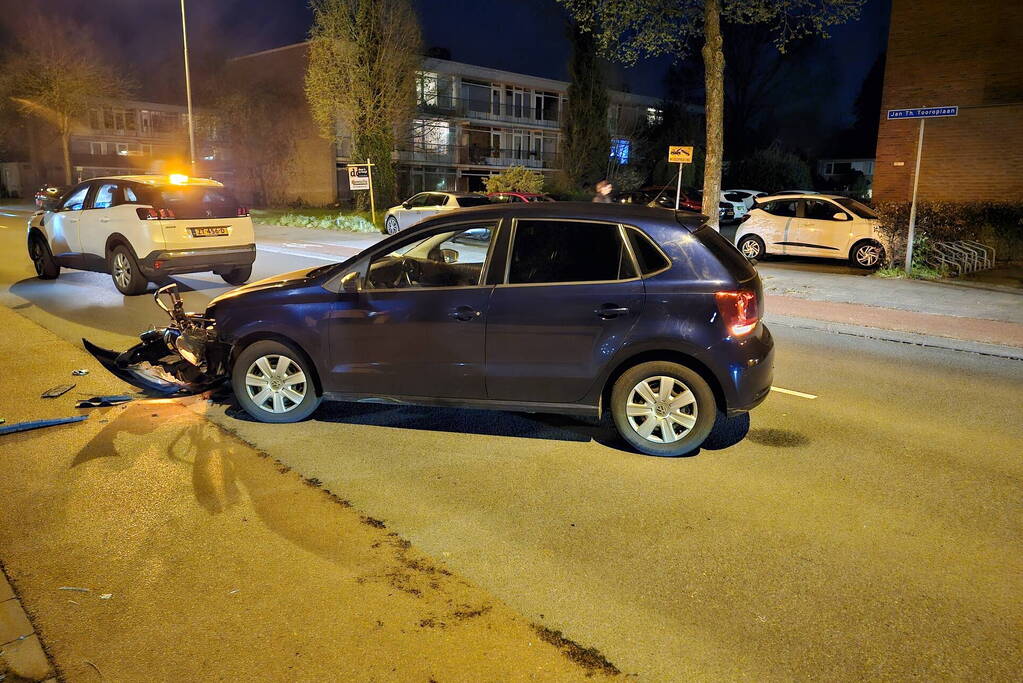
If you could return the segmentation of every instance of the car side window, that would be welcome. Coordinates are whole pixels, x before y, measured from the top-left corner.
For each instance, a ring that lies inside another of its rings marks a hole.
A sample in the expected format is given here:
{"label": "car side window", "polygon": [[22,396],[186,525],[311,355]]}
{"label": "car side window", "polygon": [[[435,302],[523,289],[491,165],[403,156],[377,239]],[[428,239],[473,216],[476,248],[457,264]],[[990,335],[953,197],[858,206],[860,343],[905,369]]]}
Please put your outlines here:
{"label": "car side window", "polygon": [[480,284],[482,275],[496,227],[494,222],[474,224],[465,224],[439,231],[404,242],[388,253],[374,257],[369,266],[366,281],[369,289],[405,289],[476,286]]}
{"label": "car side window", "polygon": [[421,193],[414,196],[407,201],[408,205],[413,208],[425,206],[428,199],[428,193]]}
{"label": "car side window", "polygon": [[129,185],[123,186],[123,191],[124,203],[130,204],[134,204],[141,203],[139,198],[134,189]]}
{"label": "car side window", "polygon": [[429,193],[425,196],[427,197],[423,206],[426,207],[436,207],[443,206],[447,201],[448,197],[445,195],[434,193]]}
{"label": "car side window", "polygon": [[120,193],[117,183],[101,183],[98,187],[93,196],[91,208],[96,209],[102,209],[111,207],[120,203],[119,198]]}
{"label": "car side window", "polygon": [[637,277],[635,266],[617,224],[546,220],[523,220],[516,223],[507,284],[615,281]]}
{"label": "car side window", "polygon": [[785,217],[795,217],[797,213],[798,200],[774,200],[763,205],[763,210],[773,215]]}
{"label": "car side window", "polygon": [[835,213],[845,213],[842,209],[828,201],[825,200],[805,199],[804,217],[808,219],[823,220],[833,221]]}
{"label": "car side window", "polygon": [[670,265],[669,260],[646,234],[634,228],[628,228],[627,232],[642,273],[646,275],[662,270]]}
{"label": "car side window", "polygon": [[64,200],[61,204],[61,210],[67,211],[72,210],[82,210],[90,186],[86,183],[73,190]]}

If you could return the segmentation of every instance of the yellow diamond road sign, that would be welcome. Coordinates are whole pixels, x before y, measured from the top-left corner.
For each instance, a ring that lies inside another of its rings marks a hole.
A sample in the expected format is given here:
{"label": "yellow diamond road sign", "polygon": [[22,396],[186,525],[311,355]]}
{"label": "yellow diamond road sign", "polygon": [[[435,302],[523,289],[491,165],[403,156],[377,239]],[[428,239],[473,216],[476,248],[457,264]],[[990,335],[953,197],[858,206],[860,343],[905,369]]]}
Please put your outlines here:
{"label": "yellow diamond road sign", "polygon": [[693,151],[693,146],[669,146],[668,153],[668,161],[671,163],[692,163]]}

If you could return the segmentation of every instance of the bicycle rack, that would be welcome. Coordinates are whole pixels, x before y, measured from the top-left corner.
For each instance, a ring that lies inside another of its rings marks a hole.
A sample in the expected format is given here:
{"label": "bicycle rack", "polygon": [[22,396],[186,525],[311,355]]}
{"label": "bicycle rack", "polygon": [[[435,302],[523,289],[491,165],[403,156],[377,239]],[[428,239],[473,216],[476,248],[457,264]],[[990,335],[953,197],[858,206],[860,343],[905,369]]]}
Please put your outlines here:
{"label": "bicycle rack", "polygon": [[938,269],[943,269],[956,276],[992,268],[995,266],[995,259],[996,253],[994,248],[973,240],[955,240],[957,241],[936,242],[931,245],[931,250],[924,262]]}

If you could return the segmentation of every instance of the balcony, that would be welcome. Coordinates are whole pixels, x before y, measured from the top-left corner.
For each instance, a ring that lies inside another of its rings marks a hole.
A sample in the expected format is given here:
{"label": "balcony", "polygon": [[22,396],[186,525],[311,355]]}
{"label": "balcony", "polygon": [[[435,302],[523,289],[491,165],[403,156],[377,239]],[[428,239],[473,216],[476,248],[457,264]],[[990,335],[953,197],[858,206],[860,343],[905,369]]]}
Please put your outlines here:
{"label": "balcony", "polygon": [[544,129],[556,129],[560,127],[559,112],[539,109],[522,105],[506,104],[494,105],[489,101],[452,97],[438,97],[427,100],[420,99],[417,105],[417,111],[422,115],[452,117],[463,117],[469,121],[511,123]]}
{"label": "balcony", "polygon": [[461,165],[503,168],[519,166],[537,170],[547,170],[559,168],[560,162],[560,155],[556,153],[547,153],[522,150],[504,150],[474,145],[465,146],[437,145],[420,148],[399,149],[397,153],[399,162],[432,165]]}

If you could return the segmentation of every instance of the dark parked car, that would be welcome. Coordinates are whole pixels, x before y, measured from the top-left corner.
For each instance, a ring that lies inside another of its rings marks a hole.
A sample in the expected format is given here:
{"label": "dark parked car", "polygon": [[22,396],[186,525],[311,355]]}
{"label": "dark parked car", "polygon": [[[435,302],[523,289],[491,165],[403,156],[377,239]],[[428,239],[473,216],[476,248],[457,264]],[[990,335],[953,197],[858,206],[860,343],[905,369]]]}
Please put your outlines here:
{"label": "dark parked car", "polygon": [[677,456],[696,449],[709,434],[719,411],[731,415],[750,410],[767,396],[772,380],[773,340],[761,318],[762,286],[756,271],[739,252],[698,217],[652,208],[610,204],[537,202],[498,205],[447,212],[384,240],[343,263],[290,273],[240,287],[214,299],[203,314],[184,314],[173,284],[157,293],[170,296],[171,326],[143,333],[141,344],[121,355],[86,345],[109,369],[138,385],[161,391],[201,390],[229,377],[239,403],[252,416],[264,422],[293,422],[310,416],[322,399],[406,403],[598,416],[609,411],[621,436],[640,452]]}
{"label": "dark parked car", "polygon": [[34,195],[34,200],[37,207],[43,208],[45,203],[49,201],[55,201],[60,198],[69,186],[48,184],[39,188]]}

